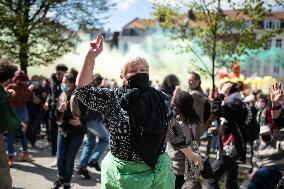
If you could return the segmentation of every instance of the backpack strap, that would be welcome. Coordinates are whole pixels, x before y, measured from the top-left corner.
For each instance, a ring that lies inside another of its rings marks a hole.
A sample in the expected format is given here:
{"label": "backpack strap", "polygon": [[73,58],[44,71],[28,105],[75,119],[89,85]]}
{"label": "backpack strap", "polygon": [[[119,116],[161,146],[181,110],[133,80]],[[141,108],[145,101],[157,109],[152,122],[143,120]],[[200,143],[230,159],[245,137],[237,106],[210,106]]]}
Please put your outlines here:
{"label": "backpack strap", "polygon": [[251,111],[251,106],[247,105],[249,104],[244,103],[244,108],[246,108],[247,112],[247,116],[245,122],[246,125],[248,125],[252,122],[253,116],[252,109]]}

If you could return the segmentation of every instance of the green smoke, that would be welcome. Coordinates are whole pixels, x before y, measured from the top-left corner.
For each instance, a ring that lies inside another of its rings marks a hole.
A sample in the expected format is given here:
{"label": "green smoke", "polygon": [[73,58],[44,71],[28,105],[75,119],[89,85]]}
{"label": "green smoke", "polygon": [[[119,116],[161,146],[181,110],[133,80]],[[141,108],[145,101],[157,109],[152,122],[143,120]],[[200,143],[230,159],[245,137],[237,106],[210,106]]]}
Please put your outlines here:
{"label": "green smoke", "polygon": [[266,64],[273,65],[280,65],[283,69],[284,67],[284,54],[282,53],[280,48],[274,48],[274,47],[268,50],[263,50],[265,49],[258,50],[258,52],[250,50],[248,50],[248,55],[242,56],[241,56],[240,60],[242,68],[247,69],[250,64],[248,63],[253,62],[262,62]]}

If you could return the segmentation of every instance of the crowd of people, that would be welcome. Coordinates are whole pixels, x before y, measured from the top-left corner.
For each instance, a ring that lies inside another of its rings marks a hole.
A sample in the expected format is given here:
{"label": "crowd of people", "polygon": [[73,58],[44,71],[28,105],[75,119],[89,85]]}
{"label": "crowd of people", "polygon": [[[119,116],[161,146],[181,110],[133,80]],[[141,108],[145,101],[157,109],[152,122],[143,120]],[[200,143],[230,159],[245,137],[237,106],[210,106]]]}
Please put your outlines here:
{"label": "crowd of people", "polygon": [[[212,95],[208,93],[204,93],[201,87],[201,78],[196,72],[190,72],[187,79],[189,91],[181,90],[179,78],[173,74],[168,75],[160,85],[149,81],[149,64],[143,57],[137,57],[130,60],[123,65],[119,74],[122,82],[121,87],[114,79],[108,80],[99,74],[94,74],[96,59],[103,50],[103,37],[99,36],[91,43],[81,70],[70,69],[64,64],[57,65],[55,72],[50,78],[34,75],[30,79],[24,71],[17,71],[17,67],[2,59],[0,65],[0,182],[4,189],[11,188],[12,184],[9,168],[13,167],[15,156],[14,143],[19,139],[22,146],[21,161],[30,161],[29,147],[36,147],[36,141],[43,136],[49,141],[51,148],[50,155],[54,157],[54,162],[51,166],[57,167],[57,179],[50,188],[57,189],[62,187],[66,189],[71,188],[70,184],[74,170],[74,163],[76,155],[82,146],[82,151],[77,173],[84,179],[91,179],[88,168],[94,168],[101,173],[101,188],[146,189],[181,189],[186,180],[192,182],[192,188],[202,188],[203,184],[209,189],[218,189],[221,177],[225,176],[225,187],[229,189],[239,189],[238,176],[238,166],[248,160],[248,152],[247,145],[251,146],[251,162],[252,168],[248,174],[247,189],[275,188],[281,179],[284,166],[284,138],[281,130],[284,126],[283,91],[279,82],[271,86],[270,94],[266,95],[259,89],[246,96],[243,95],[244,86],[242,82],[226,82],[220,85],[217,92]],[[207,154],[201,153],[199,149],[202,140],[208,140]],[[216,153],[216,159],[212,160],[208,157],[210,153]],[[107,152],[100,165],[100,160],[105,152]]]}

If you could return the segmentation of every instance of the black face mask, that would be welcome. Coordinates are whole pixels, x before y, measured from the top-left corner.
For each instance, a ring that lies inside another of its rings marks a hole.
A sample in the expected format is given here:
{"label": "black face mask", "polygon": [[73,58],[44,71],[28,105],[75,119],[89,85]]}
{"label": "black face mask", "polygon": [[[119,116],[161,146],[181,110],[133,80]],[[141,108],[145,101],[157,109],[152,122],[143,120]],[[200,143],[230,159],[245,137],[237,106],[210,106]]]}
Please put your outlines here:
{"label": "black face mask", "polygon": [[130,88],[136,88],[140,90],[141,91],[142,91],[149,87],[150,86],[149,77],[148,73],[138,73],[132,76],[128,79],[128,84]]}
{"label": "black face mask", "polygon": [[264,142],[268,142],[271,141],[271,135],[262,135],[261,137]]}

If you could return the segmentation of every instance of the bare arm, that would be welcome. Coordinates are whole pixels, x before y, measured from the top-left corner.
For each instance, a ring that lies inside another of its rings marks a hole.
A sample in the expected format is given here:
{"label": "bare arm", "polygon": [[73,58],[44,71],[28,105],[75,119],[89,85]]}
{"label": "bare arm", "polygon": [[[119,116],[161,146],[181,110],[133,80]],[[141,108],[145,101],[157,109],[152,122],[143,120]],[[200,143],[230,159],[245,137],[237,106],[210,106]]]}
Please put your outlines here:
{"label": "bare arm", "polygon": [[172,118],[168,123],[169,125],[167,134],[167,138],[175,150],[180,150],[186,157],[188,159],[192,160],[196,165],[201,163],[202,160],[200,156],[196,153],[192,151],[192,149],[186,141],[186,139],[181,128],[180,127],[176,119],[177,118]]}
{"label": "bare arm", "polygon": [[79,73],[76,81],[76,85],[79,87],[83,87],[91,83],[92,81],[92,76],[94,68],[95,62],[96,57],[103,51],[103,37],[100,35],[98,35],[95,40],[93,40],[90,44],[91,47],[88,52],[85,58],[85,60],[82,68]]}
{"label": "bare arm", "polygon": [[179,149],[182,153],[183,152],[187,159],[188,159],[192,160],[195,165],[196,163],[196,165],[201,163],[202,161],[201,157],[196,153],[192,151],[191,147],[188,147]]}
{"label": "bare arm", "polygon": [[272,118],[275,119],[279,117],[281,112],[281,105],[280,103],[283,99],[283,90],[281,89],[281,85],[280,83],[276,83],[274,84],[273,84],[271,89],[270,90],[270,96],[272,104]]}

